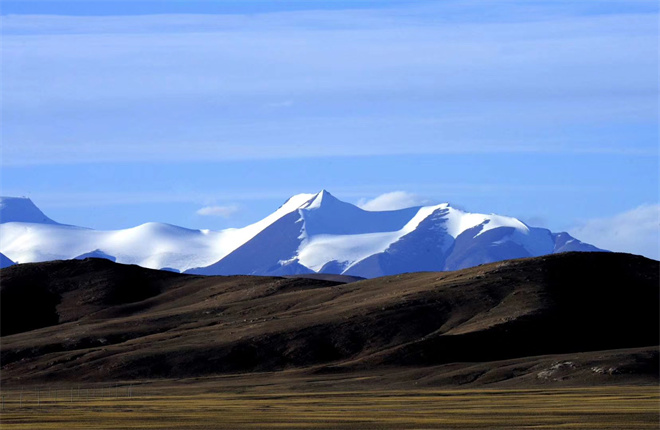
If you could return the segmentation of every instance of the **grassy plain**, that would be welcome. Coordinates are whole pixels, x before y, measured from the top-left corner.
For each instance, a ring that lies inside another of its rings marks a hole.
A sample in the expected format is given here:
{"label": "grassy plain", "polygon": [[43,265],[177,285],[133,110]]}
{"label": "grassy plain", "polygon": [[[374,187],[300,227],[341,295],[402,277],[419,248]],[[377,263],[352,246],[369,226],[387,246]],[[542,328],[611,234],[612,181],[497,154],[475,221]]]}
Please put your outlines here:
{"label": "grassy plain", "polygon": [[622,386],[590,388],[479,390],[412,390],[400,391],[228,393],[140,395],[134,397],[73,399],[61,394],[57,400],[42,393],[38,400],[33,393],[23,396],[21,405],[16,391],[4,392],[4,404],[0,422],[2,430],[21,429],[258,429],[266,428],[323,429],[653,429],[659,428],[660,394],[657,387]]}

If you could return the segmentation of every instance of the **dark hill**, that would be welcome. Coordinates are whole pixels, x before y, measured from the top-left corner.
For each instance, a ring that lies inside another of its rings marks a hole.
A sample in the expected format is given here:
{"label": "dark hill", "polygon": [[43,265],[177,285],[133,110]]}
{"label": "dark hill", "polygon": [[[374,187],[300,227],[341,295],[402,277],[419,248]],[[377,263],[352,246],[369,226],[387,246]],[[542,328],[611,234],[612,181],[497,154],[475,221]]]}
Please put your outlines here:
{"label": "dark hill", "polygon": [[92,315],[101,310],[120,305],[139,302],[163,292],[173,286],[191,280],[182,276],[163,271],[151,270],[132,265],[118,265],[104,259],[88,258],[81,261],[58,261],[15,265],[1,272],[0,294],[1,316],[1,324],[0,329],[3,336],[75,320]]}
{"label": "dark hill", "polygon": [[524,357],[636,348],[645,370],[657,378],[657,348],[659,336],[659,262],[637,256],[611,253],[571,253],[502,262],[453,272],[405,274],[344,284],[314,279],[237,276],[225,277],[187,276],[92,259],[12,266],[1,271],[2,334],[2,349],[2,381],[89,380],[191,377],[205,375],[304,368],[320,373],[439,366],[451,363],[483,363],[499,360],[518,360]]}

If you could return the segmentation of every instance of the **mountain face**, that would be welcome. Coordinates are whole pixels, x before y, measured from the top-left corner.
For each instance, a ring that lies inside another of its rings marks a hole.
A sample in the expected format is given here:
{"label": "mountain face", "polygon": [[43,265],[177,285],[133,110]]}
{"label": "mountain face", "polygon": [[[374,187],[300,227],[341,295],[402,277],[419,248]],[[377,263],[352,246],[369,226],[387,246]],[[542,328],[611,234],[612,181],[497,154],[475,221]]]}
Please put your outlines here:
{"label": "mountain face", "polygon": [[147,223],[130,229],[113,231],[99,231],[56,223],[48,218],[28,199],[4,198],[0,201],[0,251],[13,261],[19,263],[94,257],[151,268],[209,275],[225,275],[244,274],[277,276],[314,273],[341,274],[368,278],[417,271],[450,271],[508,259],[538,256],[569,251],[602,251],[565,233],[553,233],[546,229],[531,227],[516,219],[504,216],[467,213],[445,204],[388,211],[366,211],[336,198],[324,190],[316,194],[301,194],[292,197],[274,213],[258,222],[243,228],[218,231],[192,230],[161,223]]}
{"label": "mountain face", "polygon": [[335,273],[368,278],[417,271],[450,271],[508,259],[538,256],[568,251],[602,251],[591,245],[585,244],[565,233],[555,234],[546,229],[530,227],[515,218],[467,213],[444,204],[391,211],[370,212],[339,200],[325,190],[315,195],[295,210],[277,220],[226,257],[209,266],[188,270],[189,273],[210,275],[231,274],[285,275],[311,273]]}
{"label": "mountain face", "polygon": [[5,254],[0,253],[0,269],[14,265],[15,263],[4,255]]}

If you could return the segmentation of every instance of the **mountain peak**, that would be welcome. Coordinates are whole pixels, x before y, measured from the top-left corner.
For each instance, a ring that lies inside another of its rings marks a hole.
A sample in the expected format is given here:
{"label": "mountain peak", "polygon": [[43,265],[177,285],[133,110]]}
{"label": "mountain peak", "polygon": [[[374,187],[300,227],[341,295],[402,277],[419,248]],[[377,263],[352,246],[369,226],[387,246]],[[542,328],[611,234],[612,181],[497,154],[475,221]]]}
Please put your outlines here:
{"label": "mountain peak", "polygon": [[291,203],[299,203],[297,209],[317,209],[323,207],[342,205],[351,205],[340,200],[335,197],[326,190],[324,189],[314,194],[301,194],[293,196],[286,201],[285,206],[287,206]]}
{"label": "mountain peak", "polygon": [[46,224],[58,224],[58,223],[49,218],[27,197],[0,197],[0,223],[19,222]]}
{"label": "mountain peak", "polygon": [[338,203],[345,204],[338,199],[332,195],[327,191],[327,190],[323,189],[319,192],[318,192],[305,208],[308,209],[313,209],[322,207],[326,207],[330,205]]}

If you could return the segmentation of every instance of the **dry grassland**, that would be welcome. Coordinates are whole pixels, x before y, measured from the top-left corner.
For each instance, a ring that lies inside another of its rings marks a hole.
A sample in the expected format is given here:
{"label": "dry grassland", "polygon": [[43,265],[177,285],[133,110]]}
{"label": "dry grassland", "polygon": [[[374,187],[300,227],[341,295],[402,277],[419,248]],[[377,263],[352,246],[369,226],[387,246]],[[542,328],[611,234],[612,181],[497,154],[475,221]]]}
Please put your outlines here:
{"label": "dry grassland", "polygon": [[295,392],[250,394],[218,393],[191,395],[166,395],[80,400],[61,396],[58,400],[47,398],[24,397],[20,406],[17,392],[4,392],[4,405],[1,418],[2,430],[23,429],[258,429],[264,428],[301,429],[606,429],[659,429],[660,397],[658,387],[603,387],[536,390],[464,390],[341,392],[299,393]]}

